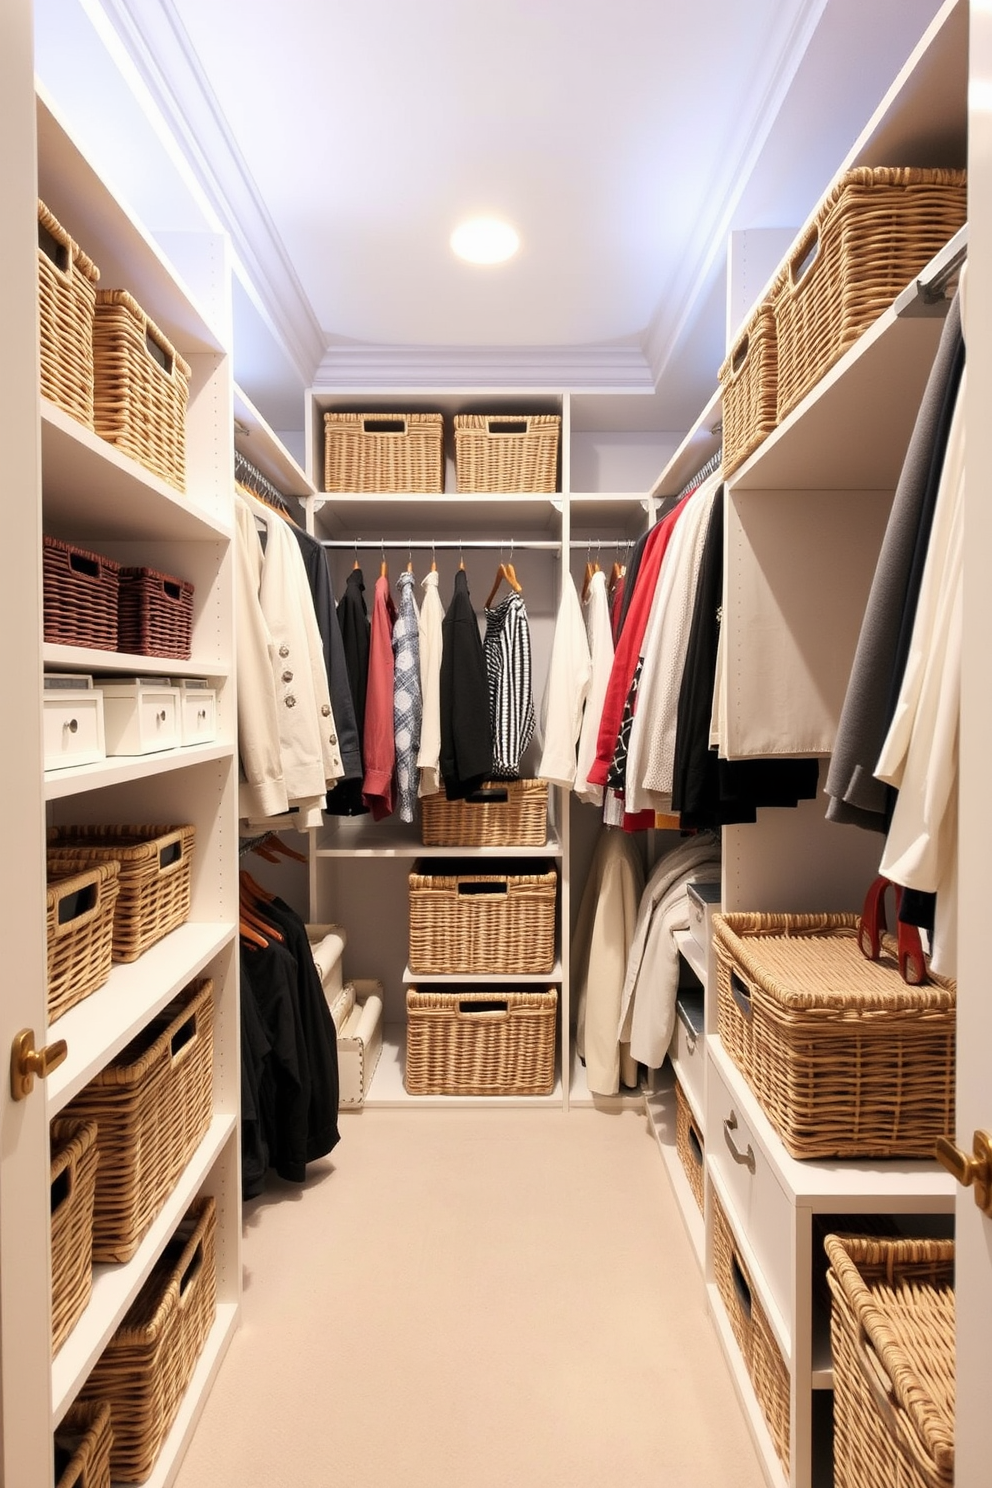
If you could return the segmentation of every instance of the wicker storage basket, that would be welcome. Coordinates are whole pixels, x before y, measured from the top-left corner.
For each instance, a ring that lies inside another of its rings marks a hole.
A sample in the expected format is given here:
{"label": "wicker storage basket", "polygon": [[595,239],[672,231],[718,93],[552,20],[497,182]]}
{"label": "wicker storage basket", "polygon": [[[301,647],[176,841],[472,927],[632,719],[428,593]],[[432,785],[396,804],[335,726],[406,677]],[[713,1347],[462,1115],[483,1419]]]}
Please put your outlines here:
{"label": "wicker storage basket", "polygon": [[491,860],[478,863],[439,859],[416,865],[409,878],[410,939],[409,964],[414,975],[479,974],[501,975],[548,974],[553,970],[555,958],[555,917],[557,878],[555,870],[542,862],[528,863]]}
{"label": "wicker storage basket", "polygon": [[185,427],[191,369],[128,292],[122,290],[97,291],[93,338],[94,368],[94,431],[178,490],[185,491],[186,448]]}
{"label": "wicker storage basket", "polygon": [[447,801],[443,791],[421,798],[421,828],[423,844],[430,846],[545,846],[547,838],[548,783],[544,780],[523,779],[509,782],[490,782],[464,800]]}
{"label": "wicker storage basket", "polygon": [[118,628],[118,648],[124,652],[160,658],[189,659],[191,652],[194,586],[188,581],[147,568],[122,568],[119,575]]}
{"label": "wicker storage basket", "polygon": [[884,310],[938,250],[945,245],[966,219],[966,176],[964,171],[861,167],[847,172],[832,188],[795,241],[785,262],[781,289],[775,299],[777,354],[777,417],[780,422]]}
{"label": "wicker storage basket", "polygon": [[486,990],[426,991],[407,989],[407,1036],[405,1087],[411,1095],[548,1095],[554,1088],[557,990],[514,990],[499,987]]}
{"label": "wicker storage basket", "polygon": [[325,448],[324,489],[329,492],[378,493],[405,492],[442,493],[444,488],[443,422],[441,413],[349,413],[329,412],[324,414]]}
{"label": "wicker storage basket", "polygon": [[142,1483],[150,1474],[177,1413],[216,1314],[216,1209],[213,1197],[203,1197],[190,1208],[84,1385],[79,1398],[104,1400],[110,1403],[112,1422],[111,1474],[113,1481]]}
{"label": "wicker storage basket", "polygon": [[94,309],[99,271],[44,204],[38,200],[38,293],[39,297],[41,394],[88,428],[93,428],[94,387],[93,338]]}
{"label": "wicker storage basket", "polygon": [[557,488],[558,446],[561,420],[558,415],[470,415],[457,415],[454,420],[457,486],[460,493],[554,492]]}
{"label": "wicker storage basket", "polygon": [[857,914],[790,915],[737,913],[712,917],[717,965],[718,1027],[721,1042],[749,1083],[789,1153],[795,1157],[932,1157],[936,1138],[954,1129],[955,984],[935,977],[923,987],[908,986],[900,976],[894,955],[895,941],[887,940],[882,958],[875,963],[864,958],[857,945]]}
{"label": "wicker storage basket", "polygon": [[711,1210],[713,1222],[713,1260],[715,1277],[720,1295],[786,1478],[790,1477],[790,1383],[787,1369],[765,1313],[753,1289],[750,1275],[736,1245],[733,1232],[717,1193],[711,1188]]}
{"label": "wicker storage basket", "polygon": [[43,639],[48,643],[114,651],[118,643],[118,601],[120,564],[100,555],[45,535],[43,543]]}
{"label": "wicker storage basket", "polygon": [[777,353],[774,299],[781,289],[782,279],[778,277],[769,293],[752,314],[719,371],[719,379],[722,386],[722,407],[723,441],[722,470],[725,477],[741,464],[775,428],[777,420]]}
{"label": "wicker storage basket", "polygon": [[75,1325],[88,1303],[92,1285],[92,1251],[95,1190],[99,1157],[96,1122],[57,1118],[50,1125],[52,1352],[56,1353]]}
{"label": "wicker storage basket", "polygon": [[109,862],[119,863],[119,891],[114,911],[113,960],[129,963],[189,917],[191,864],[195,833],[195,826],[125,826],[67,826],[50,828],[48,839],[48,870],[50,876],[66,875]]}
{"label": "wicker storage basket", "polygon": [[47,1005],[49,1024],[53,1022],[69,1009],[103,985],[111,971],[114,913],[119,891],[119,864],[111,861],[69,876],[49,880],[47,888]]}
{"label": "wicker storage basket", "polygon": [[857,1236],[828,1235],[825,1241],[830,1267],[827,1276],[832,1296],[831,1339],[834,1374],[834,1482],[837,1488],[950,1488],[954,1480],[955,1315],[953,1282],[954,1242],[949,1240],[874,1239]]}
{"label": "wicker storage basket", "polygon": [[93,1250],[94,1261],[128,1261],[167,1199],[177,1179],[209,1126],[212,1106],[213,984],[208,978],[191,984],[171,1003],[65,1108],[69,1117],[96,1121],[101,1159],[97,1174]]}
{"label": "wicker storage basket", "polygon": [[55,1488],[111,1488],[110,1459],[112,1437],[110,1405],[105,1402],[86,1402],[78,1400],[71,1405],[54,1433]]}
{"label": "wicker storage basket", "polygon": [[676,1150],[700,1212],[704,1213],[704,1143],[693,1114],[680,1084],[676,1078],[675,1085],[676,1109]]}

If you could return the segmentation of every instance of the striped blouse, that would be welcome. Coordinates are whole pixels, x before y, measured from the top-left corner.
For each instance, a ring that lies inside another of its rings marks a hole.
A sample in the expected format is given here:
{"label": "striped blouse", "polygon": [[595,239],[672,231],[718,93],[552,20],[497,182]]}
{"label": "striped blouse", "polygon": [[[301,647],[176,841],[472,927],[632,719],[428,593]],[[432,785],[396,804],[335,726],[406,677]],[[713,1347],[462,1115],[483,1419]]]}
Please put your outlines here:
{"label": "striped blouse", "polygon": [[493,747],[493,779],[516,779],[519,775],[520,760],[533,734],[535,722],[532,693],[531,643],[526,609],[522,597],[514,591],[493,608],[486,610],[486,632],[483,645],[489,689],[490,718]]}

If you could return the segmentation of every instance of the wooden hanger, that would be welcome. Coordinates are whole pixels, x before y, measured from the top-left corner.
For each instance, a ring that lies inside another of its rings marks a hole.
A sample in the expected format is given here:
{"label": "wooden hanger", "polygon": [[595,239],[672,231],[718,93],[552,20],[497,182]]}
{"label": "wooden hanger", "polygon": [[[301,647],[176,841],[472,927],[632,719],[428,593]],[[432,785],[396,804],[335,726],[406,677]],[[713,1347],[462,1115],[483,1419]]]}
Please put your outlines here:
{"label": "wooden hanger", "polygon": [[600,571],[600,567],[597,553],[597,559],[594,561],[587,557],[581,594],[581,599],[584,603],[588,596],[591,580],[594,574]]}
{"label": "wooden hanger", "polygon": [[490,608],[502,582],[505,580],[518,595],[522,592],[522,587],[518,580],[511,564],[501,562],[498,566],[493,586],[488,597],[485,602],[484,608]]}
{"label": "wooden hanger", "polygon": [[305,864],[309,862],[306,855],[290,847],[274,833],[271,833],[251,850],[269,861],[274,861],[279,857],[287,858]]}
{"label": "wooden hanger", "polygon": [[239,918],[239,935],[245,942],[258,948],[268,948],[269,942],[244,919]]}

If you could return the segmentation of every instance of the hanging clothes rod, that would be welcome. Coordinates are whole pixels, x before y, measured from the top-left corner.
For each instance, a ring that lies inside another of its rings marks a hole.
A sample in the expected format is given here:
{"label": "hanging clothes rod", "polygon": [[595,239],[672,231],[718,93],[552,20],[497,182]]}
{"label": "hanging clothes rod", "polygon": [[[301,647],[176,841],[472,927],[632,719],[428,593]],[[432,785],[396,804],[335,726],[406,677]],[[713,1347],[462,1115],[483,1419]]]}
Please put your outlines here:
{"label": "hanging clothes rod", "polygon": [[419,550],[503,549],[545,551],[552,551],[561,548],[560,542],[554,541],[508,539],[510,538],[461,540],[455,539],[423,540],[391,539],[359,539],[321,540],[321,545],[327,548],[354,550],[358,548],[378,550],[384,548],[396,551]]}

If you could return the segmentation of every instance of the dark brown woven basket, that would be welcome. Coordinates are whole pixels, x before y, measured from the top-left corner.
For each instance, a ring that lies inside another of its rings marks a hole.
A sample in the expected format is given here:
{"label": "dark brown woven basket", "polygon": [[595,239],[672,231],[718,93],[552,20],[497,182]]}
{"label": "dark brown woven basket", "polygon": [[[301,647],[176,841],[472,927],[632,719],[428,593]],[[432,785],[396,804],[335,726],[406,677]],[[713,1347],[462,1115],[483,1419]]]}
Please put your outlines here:
{"label": "dark brown woven basket", "polygon": [[168,659],[189,659],[191,654],[194,586],[188,581],[147,568],[128,568],[120,569],[118,609],[118,649],[124,652]]}
{"label": "dark brown woven basket", "polygon": [[191,369],[129,293],[122,290],[100,290],[96,296],[93,336],[94,374],[94,428],[96,433],[180,491],[185,491],[186,446],[185,429]]}
{"label": "dark brown woven basket", "polygon": [[832,1297],[831,1344],[834,1374],[834,1482],[838,1488],[948,1488],[954,1483],[955,1363],[954,1241],[921,1239],[877,1239],[854,1235],[828,1235],[824,1242],[830,1262],[827,1279]]}
{"label": "dark brown woven basket", "polygon": [[49,877],[65,876],[110,862],[119,864],[119,891],[114,910],[113,961],[127,962],[136,960],[148,948],[187,920],[190,911],[192,855],[195,837],[194,825],[174,826],[64,826],[49,828],[47,857]]}
{"label": "dark brown woven basket", "polygon": [[43,638],[46,643],[115,651],[118,644],[118,598],[120,565],[112,560],[46,535],[43,540]]}
{"label": "dark brown woven basket", "polygon": [[86,1308],[91,1293],[94,1202],[99,1157],[96,1122],[59,1117],[50,1123],[52,1353],[57,1352]]}
{"label": "dark brown woven basket", "polygon": [[325,446],[324,490],[330,492],[373,493],[419,492],[439,494],[444,490],[443,422],[441,413],[353,413],[327,412],[324,416]]}
{"label": "dark brown woven basket", "polygon": [[70,1406],[54,1434],[55,1488],[111,1488],[110,1457],[112,1440],[111,1409],[106,1402],[77,1400]]}
{"label": "dark brown woven basket", "polygon": [[680,1083],[675,1080],[676,1109],[676,1150],[700,1212],[704,1213],[704,1149],[703,1140]]}
{"label": "dark brown woven basket", "polygon": [[41,394],[84,425],[92,430],[94,398],[93,327],[98,269],[40,200],[38,204],[38,285],[40,336],[40,382]]}
{"label": "dark brown woven basket", "polygon": [[49,1022],[53,1023],[70,1008],[103,985],[111,972],[114,914],[119,888],[119,865],[112,861],[70,876],[49,880],[47,888],[47,1005]]}
{"label": "dark brown woven basket", "polygon": [[64,1109],[69,1117],[95,1121],[101,1160],[98,1170],[93,1228],[93,1256],[96,1261],[126,1261],[131,1258],[209,1126],[212,1106],[213,983],[207,978],[193,983],[173,1001]]}
{"label": "dark brown woven basket", "polygon": [[554,1087],[557,990],[491,988],[485,991],[470,987],[453,991],[407,991],[407,1036],[405,1087],[410,1094],[477,1095],[548,1095]]}
{"label": "dark brown woven basket", "polygon": [[216,1207],[214,1198],[205,1196],[192,1205],[82,1388],[80,1399],[108,1401],[112,1419],[111,1475],[114,1482],[142,1483],[149,1477],[179,1409],[216,1314]]}
{"label": "dark brown woven basket", "polygon": [[414,975],[475,974],[509,975],[548,974],[554,969],[557,873],[542,862],[479,860],[478,865],[439,859],[416,866],[409,878],[409,964]]}

